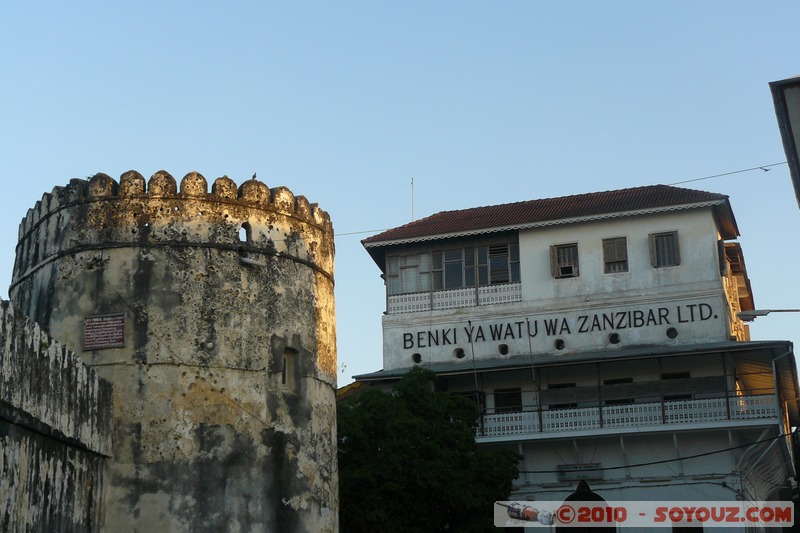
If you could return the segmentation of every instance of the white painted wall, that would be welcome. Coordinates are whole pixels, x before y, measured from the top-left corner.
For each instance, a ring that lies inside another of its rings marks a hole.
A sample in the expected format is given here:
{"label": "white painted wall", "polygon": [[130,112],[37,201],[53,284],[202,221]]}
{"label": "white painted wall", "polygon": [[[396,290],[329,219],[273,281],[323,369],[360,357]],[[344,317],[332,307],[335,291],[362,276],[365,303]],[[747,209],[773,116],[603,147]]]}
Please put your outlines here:
{"label": "white painted wall", "polygon": [[[710,209],[675,212],[528,230],[520,232],[521,276],[523,288],[523,300],[542,308],[561,307],[568,301],[604,300],[613,301],[632,296],[721,290],[717,245],[718,233]],[[682,264],[675,267],[653,268],[650,261],[649,234],[677,230]],[[581,276],[575,278],[553,279],[550,267],[550,245],[578,243]],[[602,239],[626,236],[628,248],[629,272],[605,274],[603,268]]]}
{"label": "white painted wall", "polygon": [[[470,365],[474,354],[476,360],[548,355],[566,356],[587,351],[618,350],[642,346],[666,346],[730,340],[730,315],[719,267],[716,226],[710,208],[525,230],[519,234],[523,302],[413,313],[386,314],[383,319],[384,365],[386,370],[413,366],[413,355],[417,353],[422,365],[439,364]],[[649,234],[677,230],[681,265],[654,269],[650,263]],[[578,242],[580,277],[555,280],[550,274],[550,245]],[[628,239],[629,272],[605,274],[603,267],[602,239],[623,236]],[[668,328],[675,328],[678,334],[674,339],[667,336]],[[611,333],[619,334],[619,343],[611,343]],[[615,323],[611,326],[603,320],[612,317]],[[458,350],[463,350],[465,357],[457,359]],[[500,352],[504,344],[508,350],[505,355]]]}

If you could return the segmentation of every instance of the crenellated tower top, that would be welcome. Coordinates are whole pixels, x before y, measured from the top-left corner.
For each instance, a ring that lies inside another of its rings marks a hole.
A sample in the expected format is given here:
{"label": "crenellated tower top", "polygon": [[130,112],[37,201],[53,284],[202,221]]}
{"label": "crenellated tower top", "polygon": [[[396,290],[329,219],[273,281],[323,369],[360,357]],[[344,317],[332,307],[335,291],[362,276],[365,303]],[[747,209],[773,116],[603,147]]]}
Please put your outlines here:
{"label": "crenellated tower top", "polygon": [[[286,187],[269,188],[266,184],[254,178],[246,181],[238,187],[233,180],[225,176],[216,179],[209,194],[206,178],[197,172],[190,172],[182,178],[179,189],[174,177],[164,170],[156,172],[148,181],[137,171],[131,170],[121,175],[119,182],[100,172],[88,180],[74,179],[66,186],[55,187],[51,193],[46,193],[27,214],[20,227],[20,240],[44,217],[71,204],[114,200],[127,202],[138,200],[209,202],[275,212],[314,224],[327,231],[332,229],[329,215],[316,204],[312,204],[303,196],[296,196]],[[153,215],[173,215],[176,213],[154,210]]]}
{"label": "crenellated tower top", "polygon": [[74,178],[67,186],[56,187],[29,210],[20,225],[13,287],[49,258],[75,249],[130,246],[187,245],[191,243],[201,246],[236,250],[244,256],[262,253],[278,254],[307,263],[331,278],[333,267],[333,229],[329,214],[284,186],[271,188],[253,177],[239,185],[226,176],[217,178],[209,190],[207,179],[197,172],[187,173],[178,183],[174,177],[164,170],[154,173],[148,181],[138,172],[131,170],[121,175],[118,182],[106,174],[99,173],[87,180]]}

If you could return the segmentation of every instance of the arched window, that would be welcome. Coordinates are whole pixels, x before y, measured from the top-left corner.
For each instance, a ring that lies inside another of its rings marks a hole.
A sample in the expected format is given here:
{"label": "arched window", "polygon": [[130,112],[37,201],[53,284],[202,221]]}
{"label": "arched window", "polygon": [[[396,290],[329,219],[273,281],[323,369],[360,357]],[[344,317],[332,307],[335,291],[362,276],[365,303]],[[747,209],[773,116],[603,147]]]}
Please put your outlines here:
{"label": "arched window", "polygon": [[244,222],[239,230],[239,239],[240,243],[245,243],[250,244],[252,241],[252,230],[250,225],[248,222]]}

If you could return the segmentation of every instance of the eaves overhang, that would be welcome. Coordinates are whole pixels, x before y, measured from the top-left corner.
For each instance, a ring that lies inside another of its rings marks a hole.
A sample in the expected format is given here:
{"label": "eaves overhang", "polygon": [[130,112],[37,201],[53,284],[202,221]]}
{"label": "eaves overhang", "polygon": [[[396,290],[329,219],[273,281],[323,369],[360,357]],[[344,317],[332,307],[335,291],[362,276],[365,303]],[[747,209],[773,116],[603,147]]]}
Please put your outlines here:
{"label": "eaves overhang", "polygon": [[800,149],[800,77],[794,77],[769,83],[778,124],[785,153],[798,205],[800,207],[800,159],[798,153]]}

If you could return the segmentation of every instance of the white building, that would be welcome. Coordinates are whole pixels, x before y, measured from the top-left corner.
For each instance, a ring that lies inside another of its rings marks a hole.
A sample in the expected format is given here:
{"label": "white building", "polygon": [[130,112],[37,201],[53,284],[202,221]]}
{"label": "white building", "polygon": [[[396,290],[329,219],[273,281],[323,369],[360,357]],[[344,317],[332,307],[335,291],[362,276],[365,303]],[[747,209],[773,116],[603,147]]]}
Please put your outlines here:
{"label": "white building", "polygon": [[475,397],[482,407],[478,443],[516,447],[523,458],[512,499],[564,500],[583,478],[606,500],[789,500],[796,491],[795,472],[796,437],[790,429],[798,424],[798,380],[790,341],[753,342],[737,312],[755,308],[741,248],[735,240],[740,233],[726,195],[659,185],[439,213],[363,240],[363,244],[381,270],[388,293],[383,323],[383,370],[355,377],[358,381],[387,386],[417,364],[437,372],[443,388]]}

